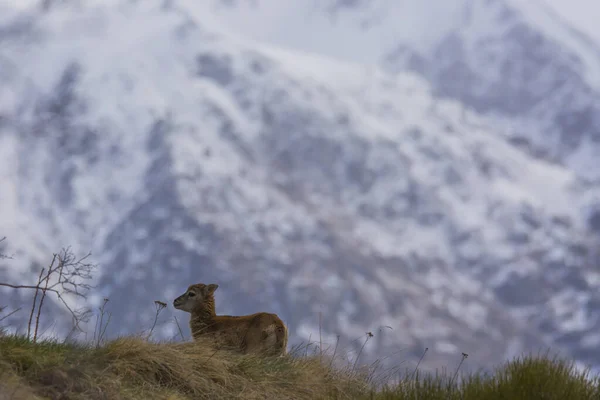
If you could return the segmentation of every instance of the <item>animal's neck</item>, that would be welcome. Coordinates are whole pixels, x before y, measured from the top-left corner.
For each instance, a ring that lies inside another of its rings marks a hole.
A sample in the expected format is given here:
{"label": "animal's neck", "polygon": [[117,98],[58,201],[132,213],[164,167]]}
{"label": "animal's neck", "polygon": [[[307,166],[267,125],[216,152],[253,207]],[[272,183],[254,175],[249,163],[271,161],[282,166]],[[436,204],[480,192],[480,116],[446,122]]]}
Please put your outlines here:
{"label": "animal's neck", "polygon": [[194,309],[192,313],[192,318],[197,324],[204,325],[210,325],[213,323],[216,316],[214,298],[205,299],[202,304]]}

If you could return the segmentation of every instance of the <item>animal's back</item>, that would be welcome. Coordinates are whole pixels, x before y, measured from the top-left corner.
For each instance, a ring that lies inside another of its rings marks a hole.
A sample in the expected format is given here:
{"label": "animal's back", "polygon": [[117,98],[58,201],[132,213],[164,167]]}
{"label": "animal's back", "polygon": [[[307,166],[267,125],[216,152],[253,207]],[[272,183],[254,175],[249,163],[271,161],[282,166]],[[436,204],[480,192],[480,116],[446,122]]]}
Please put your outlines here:
{"label": "animal's back", "polygon": [[260,352],[274,355],[281,354],[285,354],[287,345],[287,338],[288,334],[286,326],[280,318],[275,314],[262,312],[250,315],[250,322],[248,327],[248,331],[245,342],[247,351],[252,352]]}

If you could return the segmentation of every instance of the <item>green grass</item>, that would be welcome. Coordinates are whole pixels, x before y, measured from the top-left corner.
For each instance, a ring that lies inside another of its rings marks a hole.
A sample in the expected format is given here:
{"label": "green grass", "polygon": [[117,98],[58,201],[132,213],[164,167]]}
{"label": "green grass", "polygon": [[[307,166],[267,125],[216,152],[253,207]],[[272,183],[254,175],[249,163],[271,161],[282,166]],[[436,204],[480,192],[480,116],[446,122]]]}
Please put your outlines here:
{"label": "green grass", "polygon": [[522,357],[497,368],[493,374],[463,376],[458,385],[451,375],[428,375],[416,373],[397,384],[374,388],[374,375],[368,371],[353,372],[351,366],[344,368],[331,367],[331,360],[314,355],[267,358],[240,355],[224,351],[215,352],[207,343],[155,343],[136,337],[119,338],[97,347],[48,341],[33,343],[22,336],[0,335],[0,399],[182,399],[390,399],[499,400],[542,399],[573,400],[600,399],[600,380],[584,371],[577,371],[569,362],[545,356]]}

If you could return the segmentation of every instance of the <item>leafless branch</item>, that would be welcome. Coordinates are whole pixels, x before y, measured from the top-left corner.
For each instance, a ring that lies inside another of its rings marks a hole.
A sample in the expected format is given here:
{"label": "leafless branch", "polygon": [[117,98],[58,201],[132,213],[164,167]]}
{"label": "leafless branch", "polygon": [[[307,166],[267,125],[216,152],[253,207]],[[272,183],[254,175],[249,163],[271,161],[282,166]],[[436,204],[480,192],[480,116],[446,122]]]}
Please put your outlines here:
{"label": "leafless branch", "polygon": [[151,337],[154,330],[156,326],[159,315],[161,311],[167,307],[167,304],[161,301],[155,300],[154,303],[156,307],[156,309],[154,321],[152,326],[148,334],[147,339],[147,341]]}
{"label": "leafless branch", "polygon": [[[13,257],[11,256],[5,255],[7,254],[0,253],[0,259],[13,259]],[[2,237],[1,239],[0,237],[0,243],[1,243],[6,240],[6,237]]]}
{"label": "leafless branch", "polygon": [[174,316],[174,318],[176,325],[178,329],[179,334],[181,337],[182,341],[186,340],[185,339],[180,325],[178,321],[176,316]]}
{"label": "leafless branch", "polygon": [[[104,337],[106,329],[110,321],[112,314],[105,310],[107,304],[110,299],[104,297],[102,306],[99,309],[100,313],[99,316],[97,315],[96,321],[96,325],[94,331],[94,336],[93,341],[96,342],[96,347],[99,347]],[[107,324],[103,325],[104,314],[108,314],[108,318],[106,323]],[[98,319],[99,317],[99,325],[98,323]]]}
{"label": "leafless branch", "polygon": [[31,338],[31,333],[34,313],[36,317],[32,340],[37,341],[41,312],[47,293],[54,293],[60,304],[68,310],[73,318],[75,329],[81,330],[79,324],[86,321],[90,313],[90,309],[74,309],[70,307],[65,298],[66,295],[72,295],[83,299],[87,299],[87,291],[92,287],[87,281],[91,280],[93,271],[96,266],[87,261],[91,254],[78,258],[73,254],[70,248],[64,248],[59,254],[54,254],[50,265],[46,268],[41,268],[36,285],[19,285],[0,282],[0,286],[8,287],[14,289],[30,289],[35,291],[28,327],[28,337]]}
{"label": "leafless branch", "polygon": [[[0,318],[0,322],[4,321],[5,320],[16,313],[21,310],[21,308],[17,308],[6,315],[1,317]],[[0,311],[1,313],[4,309],[4,307],[0,307]]]}
{"label": "leafless branch", "polygon": [[[28,323],[28,328],[27,337],[30,338],[32,321],[35,312],[36,302],[39,290],[39,283],[41,282],[43,274],[45,269],[43,268],[42,268],[39,275],[38,280],[38,285],[34,288],[36,288],[36,290],[32,304],[32,307]],[[54,255],[52,263],[53,262],[54,264],[55,256]]]}
{"label": "leafless branch", "polygon": [[36,317],[36,321],[33,341],[36,342],[37,340],[41,312],[48,287],[50,276],[52,272],[52,267],[56,259],[56,254],[53,258],[51,265],[44,279],[44,287],[42,290],[42,294],[38,308]]}
{"label": "leafless branch", "polygon": [[369,339],[373,337],[374,336],[371,331],[367,332],[366,331],[366,335],[365,340],[362,345],[358,353],[353,366],[352,369],[352,371],[354,371],[358,362],[359,359],[365,346],[369,340]]}

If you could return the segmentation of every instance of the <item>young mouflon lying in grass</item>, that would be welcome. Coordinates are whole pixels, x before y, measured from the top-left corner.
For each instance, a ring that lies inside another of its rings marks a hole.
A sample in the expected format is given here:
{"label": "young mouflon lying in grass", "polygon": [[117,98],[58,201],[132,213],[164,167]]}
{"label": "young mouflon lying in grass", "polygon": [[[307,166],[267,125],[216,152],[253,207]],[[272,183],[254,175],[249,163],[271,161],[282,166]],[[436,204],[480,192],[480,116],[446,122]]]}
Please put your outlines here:
{"label": "young mouflon lying in grass", "polygon": [[287,328],[281,319],[275,314],[263,312],[242,316],[216,315],[215,308],[214,292],[218,288],[218,284],[210,284],[198,283],[189,286],[186,292],[175,299],[173,304],[176,309],[191,313],[190,324],[193,339],[204,338],[213,339],[217,347],[226,347],[238,350],[244,353],[257,353],[267,355],[281,355],[286,353],[288,334]]}

